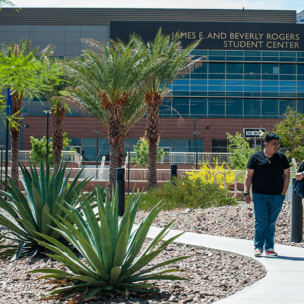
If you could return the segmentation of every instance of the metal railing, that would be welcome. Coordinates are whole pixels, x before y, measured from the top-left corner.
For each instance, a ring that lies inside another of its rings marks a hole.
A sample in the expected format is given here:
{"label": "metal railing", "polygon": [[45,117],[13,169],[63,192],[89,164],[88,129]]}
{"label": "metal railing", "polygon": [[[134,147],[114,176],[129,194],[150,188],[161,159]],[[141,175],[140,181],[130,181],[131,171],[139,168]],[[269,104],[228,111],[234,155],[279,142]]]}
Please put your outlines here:
{"label": "metal railing", "polygon": [[[62,158],[63,162],[67,162],[79,164],[79,167],[82,160],[82,156],[78,153],[74,151],[62,151]],[[22,162],[29,162],[31,159],[30,151],[28,150],[20,150],[19,153],[19,161]],[[9,149],[8,154],[8,161],[11,162],[11,152]],[[5,150],[3,150],[3,164],[5,161],[5,154],[6,154]]]}
{"label": "metal railing", "polygon": [[[161,160],[160,163],[164,164],[168,163],[169,164],[194,164],[196,163],[195,159],[196,155],[196,153],[190,152],[169,152],[169,154],[167,155],[163,155]],[[197,155],[198,163],[202,163],[202,162],[211,164],[215,164],[217,162],[220,164],[225,163],[230,164],[230,159],[231,153],[222,153],[202,152],[198,152]],[[131,152],[130,155],[131,157],[135,157],[135,152]]]}

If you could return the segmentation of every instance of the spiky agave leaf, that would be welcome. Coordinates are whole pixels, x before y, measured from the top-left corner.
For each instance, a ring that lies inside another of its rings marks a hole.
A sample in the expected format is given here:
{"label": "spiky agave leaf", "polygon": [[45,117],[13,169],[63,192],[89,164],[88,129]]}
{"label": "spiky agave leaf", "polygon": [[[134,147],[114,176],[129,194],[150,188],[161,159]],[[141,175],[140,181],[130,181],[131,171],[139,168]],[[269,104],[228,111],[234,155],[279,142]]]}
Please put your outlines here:
{"label": "spiky agave leaf", "polygon": [[[30,163],[29,170],[23,165],[19,164],[21,171],[21,178],[25,191],[25,197],[10,177],[7,177],[7,183],[0,181],[6,187],[7,191],[0,191],[0,206],[6,213],[0,211],[0,225],[10,229],[1,235],[2,239],[7,239],[16,242],[17,244],[0,245],[0,258],[6,258],[13,255],[13,260],[17,258],[21,255],[31,255],[36,254],[44,248],[41,244],[37,243],[33,237],[43,240],[35,233],[38,232],[50,236],[54,239],[62,238],[62,242],[66,240],[59,234],[49,226],[56,228],[57,225],[50,215],[56,220],[60,217],[71,223],[74,223],[60,207],[66,204],[76,207],[79,195],[83,192],[84,187],[89,183],[90,179],[87,178],[77,184],[83,169],[77,174],[69,188],[68,187],[68,181],[72,170],[71,168],[65,178],[65,172],[67,164],[61,164],[58,171],[51,174],[49,163],[44,169],[44,165],[41,159],[39,170]],[[94,191],[87,196],[88,203],[92,204],[97,191]],[[3,199],[6,195],[7,200]]]}
{"label": "spiky agave leaf", "polygon": [[52,228],[57,232],[81,254],[85,261],[80,260],[76,255],[63,244],[49,236],[37,232],[38,237],[46,239],[47,243],[38,238],[35,240],[56,254],[48,256],[62,263],[69,269],[69,273],[60,272],[52,269],[39,269],[32,272],[41,272],[45,274],[41,279],[45,278],[65,282],[52,291],[48,296],[56,296],[64,298],[69,298],[73,292],[76,304],[76,295],[85,293],[84,300],[88,295],[93,296],[104,290],[126,290],[144,292],[153,292],[158,291],[156,283],[147,283],[148,280],[185,280],[171,273],[181,271],[176,269],[163,269],[163,267],[189,257],[184,256],[168,260],[158,264],[148,267],[149,263],[156,257],[171,243],[183,233],[177,235],[163,242],[173,222],[167,225],[149,244],[143,251],[142,248],[149,230],[154,220],[162,209],[163,203],[159,202],[150,212],[138,228],[134,230],[134,220],[141,198],[141,194],[134,195],[134,189],[123,217],[119,220],[118,213],[118,195],[117,190],[111,202],[107,192],[105,203],[97,190],[97,199],[98,211],[95,215],[86,197],[83,196],[79,202],[81,206],[81,212],[69,204],[60,207],[74,222],[74,226],[61,216],[57,219],[51,216],[52,220],[56,223],[58,228]]}

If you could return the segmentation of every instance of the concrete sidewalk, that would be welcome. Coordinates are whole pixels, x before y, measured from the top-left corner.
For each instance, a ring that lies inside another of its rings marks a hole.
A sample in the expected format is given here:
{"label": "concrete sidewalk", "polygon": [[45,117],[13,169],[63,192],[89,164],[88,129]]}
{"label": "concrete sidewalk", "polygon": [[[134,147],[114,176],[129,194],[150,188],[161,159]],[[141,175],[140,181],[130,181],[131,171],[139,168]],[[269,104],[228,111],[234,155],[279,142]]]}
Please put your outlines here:
{"label": "concrete sidewalk", "polygon": [[[267,271],[267,275],[261,280],[233,295],[216,302],[220,304],[289,304],[304,304],[304,249],[289,246],[275,245],[275,249],[280,256],[274,258],[265,256],[257,258],[253,257],[253,241],[244,240],[186,232],[175,241],[180,243],[217,249],[235,253],[253,258],[263,264]],[[152,226],[147,237],[155,237],[162,229]],[[177,230],[171,230],[167,237],[167,239],[181,232]]]}

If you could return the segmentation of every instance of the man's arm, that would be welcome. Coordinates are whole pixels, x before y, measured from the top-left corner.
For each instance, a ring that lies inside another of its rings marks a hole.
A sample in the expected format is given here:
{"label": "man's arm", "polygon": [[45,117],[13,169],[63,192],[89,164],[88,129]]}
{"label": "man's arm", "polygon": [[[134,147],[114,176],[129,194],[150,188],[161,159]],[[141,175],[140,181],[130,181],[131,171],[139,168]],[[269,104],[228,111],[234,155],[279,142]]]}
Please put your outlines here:
{"label": "man's arm", "polygon": [[284,171],[284,184],[282,192],[286,193],[287,192],[290,179],[290,168],[286,169]]}
{"label": "man's arm", "polygon": [[[249,193],[252,182],[252,178],[254,173],[254,169],[251,169],[247,168],[245,177],[244,188],[244,193]],[[250,203],[251,197],[250,199],[250,195],[246,195],[244,198],[246,203]]]}
{"label": "man's arm", "polygon": [[295,178],[298,180],[302,180],[304,178],[303,175],[304,172],[298,172],[295,174]]}

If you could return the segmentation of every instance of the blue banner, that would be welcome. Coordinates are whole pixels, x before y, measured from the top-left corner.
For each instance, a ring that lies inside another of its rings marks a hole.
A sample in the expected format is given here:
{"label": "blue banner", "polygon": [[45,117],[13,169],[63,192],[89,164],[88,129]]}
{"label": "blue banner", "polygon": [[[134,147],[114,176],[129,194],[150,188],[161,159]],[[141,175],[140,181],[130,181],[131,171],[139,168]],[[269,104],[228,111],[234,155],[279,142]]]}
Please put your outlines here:
{"label": "blue banner", "polygon": [[7,116],[13,115],[12,114],[12,97],[10,93],[10,88],[8,88],[7,91],[7,99],[6,112]]}

